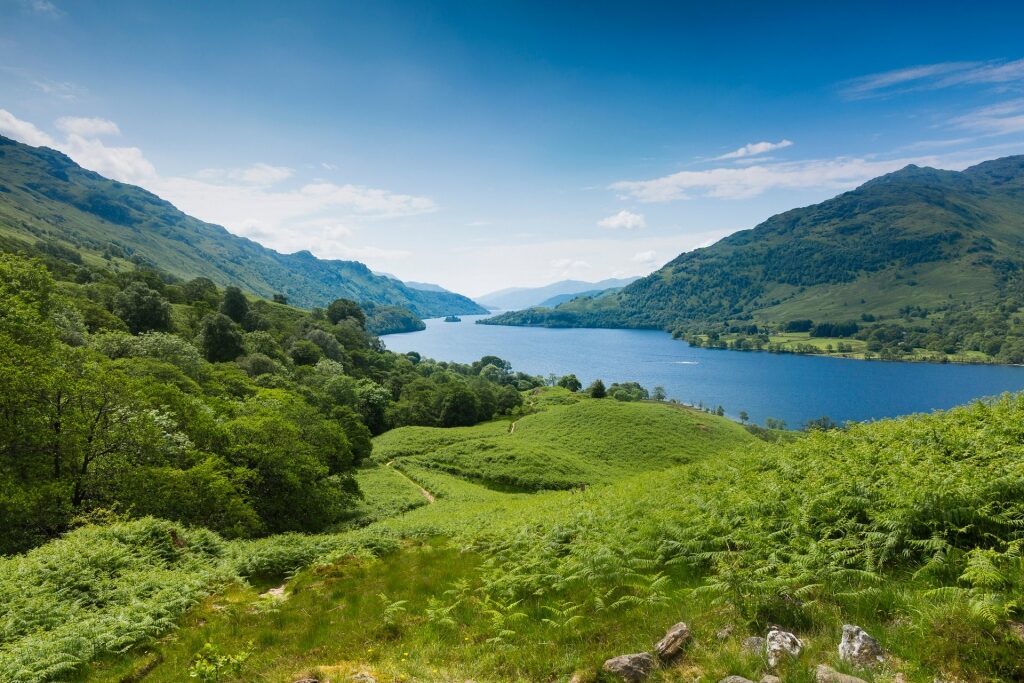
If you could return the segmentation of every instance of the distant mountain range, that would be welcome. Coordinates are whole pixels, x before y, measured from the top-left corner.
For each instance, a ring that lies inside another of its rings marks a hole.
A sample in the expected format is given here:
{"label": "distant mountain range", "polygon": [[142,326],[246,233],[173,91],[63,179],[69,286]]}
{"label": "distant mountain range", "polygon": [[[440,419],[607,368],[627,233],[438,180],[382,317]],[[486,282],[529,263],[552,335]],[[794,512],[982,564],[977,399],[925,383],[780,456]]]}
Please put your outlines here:
{"label": "distant mountain range", "polygon": [[320,259],[305,251],[285,255],[181,212],[170,203],[141,188],[111,180],[83,168],[59,152],[43,147],[30,147],[0,135],[0,248],[15,249],[24,243],[53,242],[78,250],[87,258],[117,257],[155,266],[182,279],[205,276],[221,285],[235,284],[259,296],[286,295],[291,303],[305,307],[322,306],[341,296],[361,302],[402,307],[420,317],[486,313],[482,307],[466,297],[443,290],[412,287],[396,279],[374,274],[362,262]]}
{"label": "distant mountain range", "polygon": [[576,280],[563,280],[544,286],[531,288],[523,287],[516,287],[499,290],[476,298],[477,302],[494,310],[517,310],[534,306],[552,306],[585,293],[594,294],[613,288],[620,288],[635,281],[638,277],[616,279],[608,279],[596,282],[588,282]]}
{"label": "distant mountain range", "polygon": [[[575,298],[551,310],[537,309],[505,314],[488,321],[496,324],[587,327],[642,327],[684,330],[715,324],[727,326],[762,324],[776,325],[799,319],[822,321],[928,318],[931,324],[937,311],[988,311],[1000,306],[1020,307],[1024,297],[1024,156],[1013,156],[986,162],[959,172],[912,166],[870,181],[858,188],[821,203],[776,215],[754,228],[738,232],[708,247],[682,254],[657,271],[608,296]],[[980,334],[993,333],[972,323]]]}

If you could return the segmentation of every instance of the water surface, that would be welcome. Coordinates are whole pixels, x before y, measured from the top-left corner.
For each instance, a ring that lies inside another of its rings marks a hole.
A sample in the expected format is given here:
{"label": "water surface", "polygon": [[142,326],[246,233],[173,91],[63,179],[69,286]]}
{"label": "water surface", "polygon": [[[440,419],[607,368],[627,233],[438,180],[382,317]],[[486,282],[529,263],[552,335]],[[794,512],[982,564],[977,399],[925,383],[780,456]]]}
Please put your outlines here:
{"label": "water surface", "polygon": [[614,381],[638,381],[646,387],[663,386],[669,397],[691,404],[721,405],[731,417],[745,410],[753,421],[762,424],[767,416],[785,420],[791,428],[825,415],[837,421],[875,419],[956,406],[980,397],[1024,389],[1024,367],[863,361],[759,352],[743,352],[694,348],[664,332],[643,330],[555,329],[476,325],[473,321],[486,316],[463,316],[461,323],[446,323],[439,319],[426,321],[426,330],[382,337],[389,349],[400,352],[416,351],[425,357],[467,363],[492,354],[512,362],[515,370],[541,375],[575,373],[585,385],[599,377],[609,384]]}

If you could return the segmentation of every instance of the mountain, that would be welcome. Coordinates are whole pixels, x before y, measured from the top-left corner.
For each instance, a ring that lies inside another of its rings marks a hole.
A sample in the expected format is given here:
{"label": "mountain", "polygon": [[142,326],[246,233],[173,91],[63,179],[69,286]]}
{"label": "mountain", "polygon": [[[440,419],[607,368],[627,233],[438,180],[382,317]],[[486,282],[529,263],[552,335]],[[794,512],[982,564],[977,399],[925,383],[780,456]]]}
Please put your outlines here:
{"label": "mountain", "polygon": [[[775,329],[794,320],[857,321],[943,331],[962,313],[975,319],[959,328],[977,334],[1022,337],[1012,316],[1021,304],[1021,275],[1024,264],[1024,155],[987,161],[960,172],[910,166],[875,179],[825,202],[776,215],[754,228],[735,233],[713,245],[682,254],[656,272],[610,296],[574,299],[551,310],[537,309],[498,316],[488,323],[555,326],[664,328],[684,332],[699,329],[733,330],[737,325],[763,325]],[[951,342],[970,349],[964,334]],[[981,320],[981,311],[990,312],[999,319]]]}
{"label": "mountain", "polygon": [[450,291],[436,284],[411,281],[405,281],[405,285],[408,287],[416,290],[434,292],[446,292],[451,293]]}
{"label": "mountain", "polygon": [[549,308],[553,308],[561,304],[580,297],[594,298],[600,296],[606,296],[621,291],[622,287],[611,287],[606,289],[601,289],[589,290],[577,293],[560,294],[549,298],[538,304],[537,307]]}
{"label": "mountain", "polygon": [[466,297],[444,291],[428,291],[412,288],[397,280],[373,274],[362,262],[318,259],[307,250],[285,255],[181,212],[170,203],[141,188],[111,180],[83,168],[63,154],[45,147],[30,147],[0,135],[0,247],[12,249],[42,241],[78,251],[86,258],[128,259],[136,263],[152,265],[182,279],[204,276],[221,285],[236,285],[264,298],[283,293],[295,305],[306,307],[322,306],[339,297],[382,305],[401,306],[421,317],[485,313],[484,309]]}
{"label": "mountain", "polygon": [[533,306],[550,305],[546,303],[552,298],[567,295],[578,296],[582,293],[594,293],[613,288],[620,288],[638,279],[637,277],[617,279],[613,278],[595,282],[588,282],[576,280],[563,280],[545,286],[532,288],[516,287],[499,290],[476,298],[477,302],[492,309],[499,310],[517,310]]}

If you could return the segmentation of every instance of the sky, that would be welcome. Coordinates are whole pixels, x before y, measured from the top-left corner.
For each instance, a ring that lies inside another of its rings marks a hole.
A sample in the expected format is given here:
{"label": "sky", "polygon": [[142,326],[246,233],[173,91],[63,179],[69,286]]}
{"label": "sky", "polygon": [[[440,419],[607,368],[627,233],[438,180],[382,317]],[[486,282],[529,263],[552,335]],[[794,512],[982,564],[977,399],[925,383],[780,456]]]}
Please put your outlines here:
{"label": "sky", "polygon": [[649,273],[679,254],[755,225],[780,211],[820,201],[911,163],[959,170],[986,159],[1024,152],[1024,2],[670,2],[664,3],[544,2],[182,2],[99,0],[0,0],[0,134],[61,150],[89,169],[151,190],[188,213],[283,252],[307,250],[323,258],[353,259],[406,280],[436,283],[467,295],[570,278],[592,280]]}

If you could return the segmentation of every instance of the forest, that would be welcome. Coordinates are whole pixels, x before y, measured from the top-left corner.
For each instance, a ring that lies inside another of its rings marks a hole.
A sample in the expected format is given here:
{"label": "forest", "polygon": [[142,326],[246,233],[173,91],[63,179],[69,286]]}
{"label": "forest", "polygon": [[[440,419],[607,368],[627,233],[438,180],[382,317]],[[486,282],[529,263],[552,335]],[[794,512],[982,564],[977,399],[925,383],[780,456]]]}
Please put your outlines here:
{"label": "forest", "polygon": [[0,253],[0,386],[0,515],[5,521],[0,554],[26,550],[88,520],[110,515],[155,516],[217,531],[228,537],[250,537],[286,531],[320,531],[346,522],[362,496],[351,474],[371,453],[371,436],[400,425],[470,425],[515,411],[522,402],[520,391],[540,385],[542,380],[512,371],[507,362],[493,356],[467,366],[388,352],[368,327],[373,320],[395,315],[387,308],[338,299],[323,309],[304,311],[283,303],[250,298],[237,287],[220,288],[204,277],[183,282],[151,267],[117,271],[84,263],[77,255],[43,243],[31,254]]}

